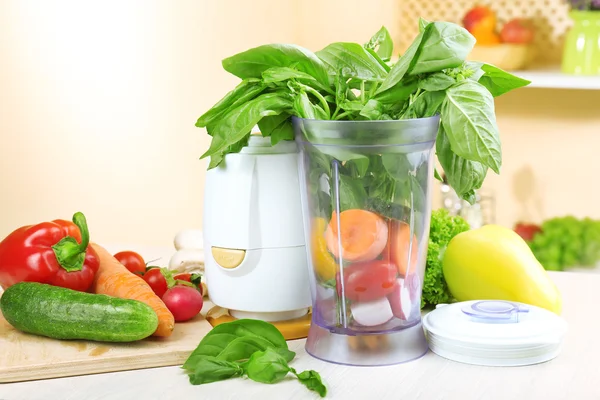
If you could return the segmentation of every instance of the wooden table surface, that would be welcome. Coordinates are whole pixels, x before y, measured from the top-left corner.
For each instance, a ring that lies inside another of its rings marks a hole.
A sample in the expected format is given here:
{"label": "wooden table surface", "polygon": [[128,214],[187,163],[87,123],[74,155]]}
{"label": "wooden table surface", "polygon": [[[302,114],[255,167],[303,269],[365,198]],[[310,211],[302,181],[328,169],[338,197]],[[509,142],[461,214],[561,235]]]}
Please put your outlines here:
{"label": "wooden table surface", "polygon": [[[304,351],[304,340],[290,341],[290,348],[298,353],[291,365],[298,370],[313,369],[320,373],[329,390],[328,399],[411,399],[428,400],[457,399],[508,400],[512,399],[535,400],[571,399],[575,400],[600,399],[600,346],[598,341],[600,325],[596,306],[600,304],[600,275],[590,273],[556,272],[550,274],[564,294],[564,316],[570,325],[561,354],[551,362],[525,367],[484,367],[461,364],[444,359],[430,352],[419,360],[402,365],[372,368],[339,366],[314,359]],[[249,399],[303,399],[318,398],[293,379],[272,385],[260,384],[240,378],[198,386],[191,385],[179,367],[158,368],[20,383],[0,384],[0,400],[118,400]]]}

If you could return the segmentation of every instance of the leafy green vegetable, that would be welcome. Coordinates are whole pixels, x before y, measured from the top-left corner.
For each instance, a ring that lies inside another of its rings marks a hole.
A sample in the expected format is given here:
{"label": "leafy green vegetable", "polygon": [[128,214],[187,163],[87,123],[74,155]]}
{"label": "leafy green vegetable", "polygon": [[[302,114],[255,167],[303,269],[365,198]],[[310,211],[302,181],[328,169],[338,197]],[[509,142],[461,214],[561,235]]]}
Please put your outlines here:
{"label": "leafy green vegetable", "polygon": [[261,78],[263,73],[267,70],[274,67],[290,67],[294,66],[297,70],[313,76],[317,81],[324,85],[329,86],[329,77],[327,69],[323,62],[310,51],[299,46],[290,44],[270,44],[254,48],[227,58],[222,61],[222,65],[225,70],[242,79],[255,78]]}
{"label": "leafy green vegetable", "polygon": [[283,380],[290,370],[285,359],[271,348],[268,348],[264,351],[258,351],[252,354],[247,365],[247,374],[249,378],[257,382],[264,383],[275,383]]}
{"label": "leafy green vegetable", "polygon": [[299,374],[287,364],[295,358],[295,353],[289,350],[283,335],[270,323],[258,320],[242,319],[218,325],[204,337],[198,346],[190,355],[183,366],[189,377],[190,383],[197,385],[209,383],[245,375],[256,382],[272,384],[283,380],[288,373],[292,372],[304,386],[318,393],[321,397],[325,397],[327,390],[316,371],[305,371]]}
{"label": "leafy green vegetable", "polygon": [[441,108],[442,123],[450,144],[451,149],[455,154],[468,160],[477,161],[499,173],[501,164],[501,145],[495,116],[493,99],[490,93],[479,83],[470,80],[466,80],[446,90],[445,98]]}
{"label": "leafy green vegetable", "polygon": [[518,88],[529,85],[530,81],[524,79],[511,74],[499,68],[489,64],[484,64],[480,67],[484,74],[479,79],[479,83],[486,87],[494,97],[496,97]]}
{"label": "leafy green vegetable", "polygon": [[600,260],[600,222],[589,218],[579,219],[572,216],[550,218],[541,224],[541,232],[535,234],[528,243],[537,260],[548,270],[564,270],[569,267],[580,266],[595,266]]}
{"label": "leafy green vegetable", "polygon": [[[419,32],[404,54],[394,64],[390,61],[393,50],[393,42],[386,28],[382,27],[364,44],[341,42],[332,43],[316,53],[292,44],[269,44],[250,49],[223,60],[223,68],[242,79],[241,83],[198,119],[197,126],[206,128],[212,139],[210,147],[200,158],[211,157],[209,169],[218,166],[227,154],[239,152],[247,142],[252,128],[258,124],[263,136],[270,137],[273,146],[282,140],[293,140],[294,134],[291,120],[294,116],[307,119],[355,121],[413,119],[441,115],[441,124],[436,146],[438,158],[449,183],[462,198],[472,202],[489,168],[499,174],[502,162],[500,139],[495,117],[494,97],[530,83],[491,65],[465,60],[476,40],[467,30],[453,23],[419,19]],[[350,194],[347,203],[360,203],[364,193],[391,206],[403,190],[423,190],[414,185],[427,179],[398,181],[397,168],[385,168],[379,155],[375,155],[362,167],[370,169],[359,174],[356,166],[340,169],[342,175],[350,174],[344,185]],[[350,150],[330,146],[319,148],[323,155],[342,164],[365,157]],[[331,207],[332,193],[312,188],[313,201],[317,201],[323,213]],[[319,185],[310,175],[309,185],[315,187]],[[322,173],[329,177],[330,167],[323,167]]]}
{"label": "leafy green vegetable", "polygon": [[210,356],[205,356],[198,359],[195,364],[193,372],[189,376],[190,382],[195,385],[204,384],[224,380],[243,375],[243,370],[240,365],[234,362],[223,360]]}
{"label": "leafy green vegetable", "polygon": [[319,375],[316,371],[310,370],[302,372],[298,374],[295,369],[290,367],[282,356],[270,348],[266,350],[254,353],[249,360],[246,371],[249,378],[257,382],[270,384],[279,382],[285,378],[290,371],[298,378],[298,380],[310,390],[316,391],[322,397],[326,397],[327,389],[323,384]]}
{"label": "leafy green vegetable", "polygon": [[[204,337],[197,347],[190,355],[182,367],[189,370],[194,368],[198,360],[203,358],[203,356],[209,356],[228,361],[241,361],[249,358],[252,353],[258,350],[264,350],[268,347],[287,350],[288,346],[282,334],[272,325],[258,320],[243,319],[224,324],[217,325]],[[291,360],[295,355],[292,351],[287,351],[286,360]]]}
{"label": "leafy green vegetable", "polygon": [[430,231],[428,248],[422,295],[422,307],[435,305],[449,302],[453,299],[443,275],[442,264],[442,260],[444,252],[448,244],[453,237],[462,232],[469,230],[469,225],[461,216],[451,216],[446,209],[440,209],[432,211],[430,226]]}
{"label": "leafy green vegetable", "polygon": [[369,41],[363,46],[368,50],[373,50],[380,57],[382,61],[389,61],[393,52],[393,41],[389,32],[384,26],[379,31],[374,34]]}
{"label": "leafy green vegetable", "polygon": [[362,46],[356,43],[332,43],[315,54],[331,67],[334,71],[341,71],[342,77],[349,78],[355,78],[363,80],[367,80],[382,81],[387,72],[375,58]]}

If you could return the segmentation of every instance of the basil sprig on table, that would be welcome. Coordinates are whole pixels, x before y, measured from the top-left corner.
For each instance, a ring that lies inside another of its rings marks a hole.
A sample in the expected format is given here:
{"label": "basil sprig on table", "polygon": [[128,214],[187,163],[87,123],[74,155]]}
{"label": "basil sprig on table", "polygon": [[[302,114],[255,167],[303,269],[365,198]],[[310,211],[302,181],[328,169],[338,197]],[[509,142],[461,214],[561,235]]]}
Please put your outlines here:
{"label": "basil sprig on table", "polygon": [[199,385],[244,376],[257,382],[270,384],[280,382],[291,372],[307,388],[316,392],[322,397],[326,396],[327,390],[322,381],[320,376],[316,371],[310,370],[299,373],[287,364],[294,359],[296,354],[288,349],[288,345],[282,334],[271,324],[263,321],[250,319],[241,319],[216,326],[206,335],[184,363],[183,367],[186,371],[192,384]]}
{"label": "basil sprig on table", "polygon": [[[209,169],[219,165],[226,154],[237,152],[247,143],[252,128],[258,124],[263,136],[270,137],[273,145],[282,140],[294,140],[291,117],[331,120],[392,120],[429,117],[439,114],[441,121],[436,150],[439,162],[450,184],[459,196],[471,202],[475,199],[474,190],[480,188],[489,168],[499,174],[502,160],[500,139],[495,114],[493,97],[531,83],[489,64],[464,61],[475,45],[475,38],[461,26],[447,22],[431,22],[419,19],[420,32],[406,51],[395,63],[391,63],[393,44],[388,31],[383,27],[364,45],[343,42],[333,43],[314,53],[299,46],[288,44],[272,44],[256,47],[223,60],[223,68],[243,81],[197,120],[196,126],[205,127],[212,138],[210,148],[200,158],[211,157]],[[386,169],[378,169],[374,175],[383,175]],[[367,169],[369,159],[361,166]]]}

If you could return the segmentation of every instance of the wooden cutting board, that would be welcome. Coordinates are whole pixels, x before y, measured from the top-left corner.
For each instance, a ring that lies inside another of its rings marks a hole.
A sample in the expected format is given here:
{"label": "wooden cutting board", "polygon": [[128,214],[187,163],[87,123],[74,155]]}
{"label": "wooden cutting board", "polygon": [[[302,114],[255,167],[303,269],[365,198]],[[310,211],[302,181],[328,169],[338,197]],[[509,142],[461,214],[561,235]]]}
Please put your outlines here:
{"label": "wooden cutting board", "polygon": [[81,341],[62,341],[28,334],[15,330],[0,314],[0,383],[16,382],[50,378],[139,369],[144,368],[181,365],[212,327],[202,315],[183,323],[176,323],[173,334],[168,338],[148,338],[138,342],[117,344]]}

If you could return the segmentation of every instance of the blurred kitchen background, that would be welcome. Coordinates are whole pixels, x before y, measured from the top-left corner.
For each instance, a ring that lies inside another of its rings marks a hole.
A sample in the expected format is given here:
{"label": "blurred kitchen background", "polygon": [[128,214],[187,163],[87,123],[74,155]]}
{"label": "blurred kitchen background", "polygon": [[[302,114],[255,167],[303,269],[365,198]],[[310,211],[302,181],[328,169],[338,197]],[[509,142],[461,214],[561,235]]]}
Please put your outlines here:
{"label": "blurred kitchen background", "polygon": [[[76,210],[86,213],[93,241],[170,247],[174,234],[184,228],[201,227],[205,162],[197,160],[210,143],[206,132],[193,126],[197,118],[239,81],[221,68],[220,59],[267,42],[292,42],[316,51],[332,41],[364,42],[384,24],[402,52],[418,31],[418,17],[461,23],[475,6],[487,6],[492,13],[473,13],[468,21],[488,46],[476,48],[479,60],[497,63],[534,82],[530,87],[514,91],[496,100],[498,122],[502,137],[504,162],[500,177],[489,173],[476,208],[464,208],[438,183],[434,197],[434,207],[448,206],[476,223],[493,222],[514,228],[518,221],[539,224],[551,218],[567,216],[600,219],[597,160],[600,147],[600,13],[598,2],[555,0],[446,1],[438,0],[288,0],[66,1],[0,0],[0,238],[22,224],[71,216]],[[504,30],[504,26],[516,18],[524,18],[527,29]]]}

